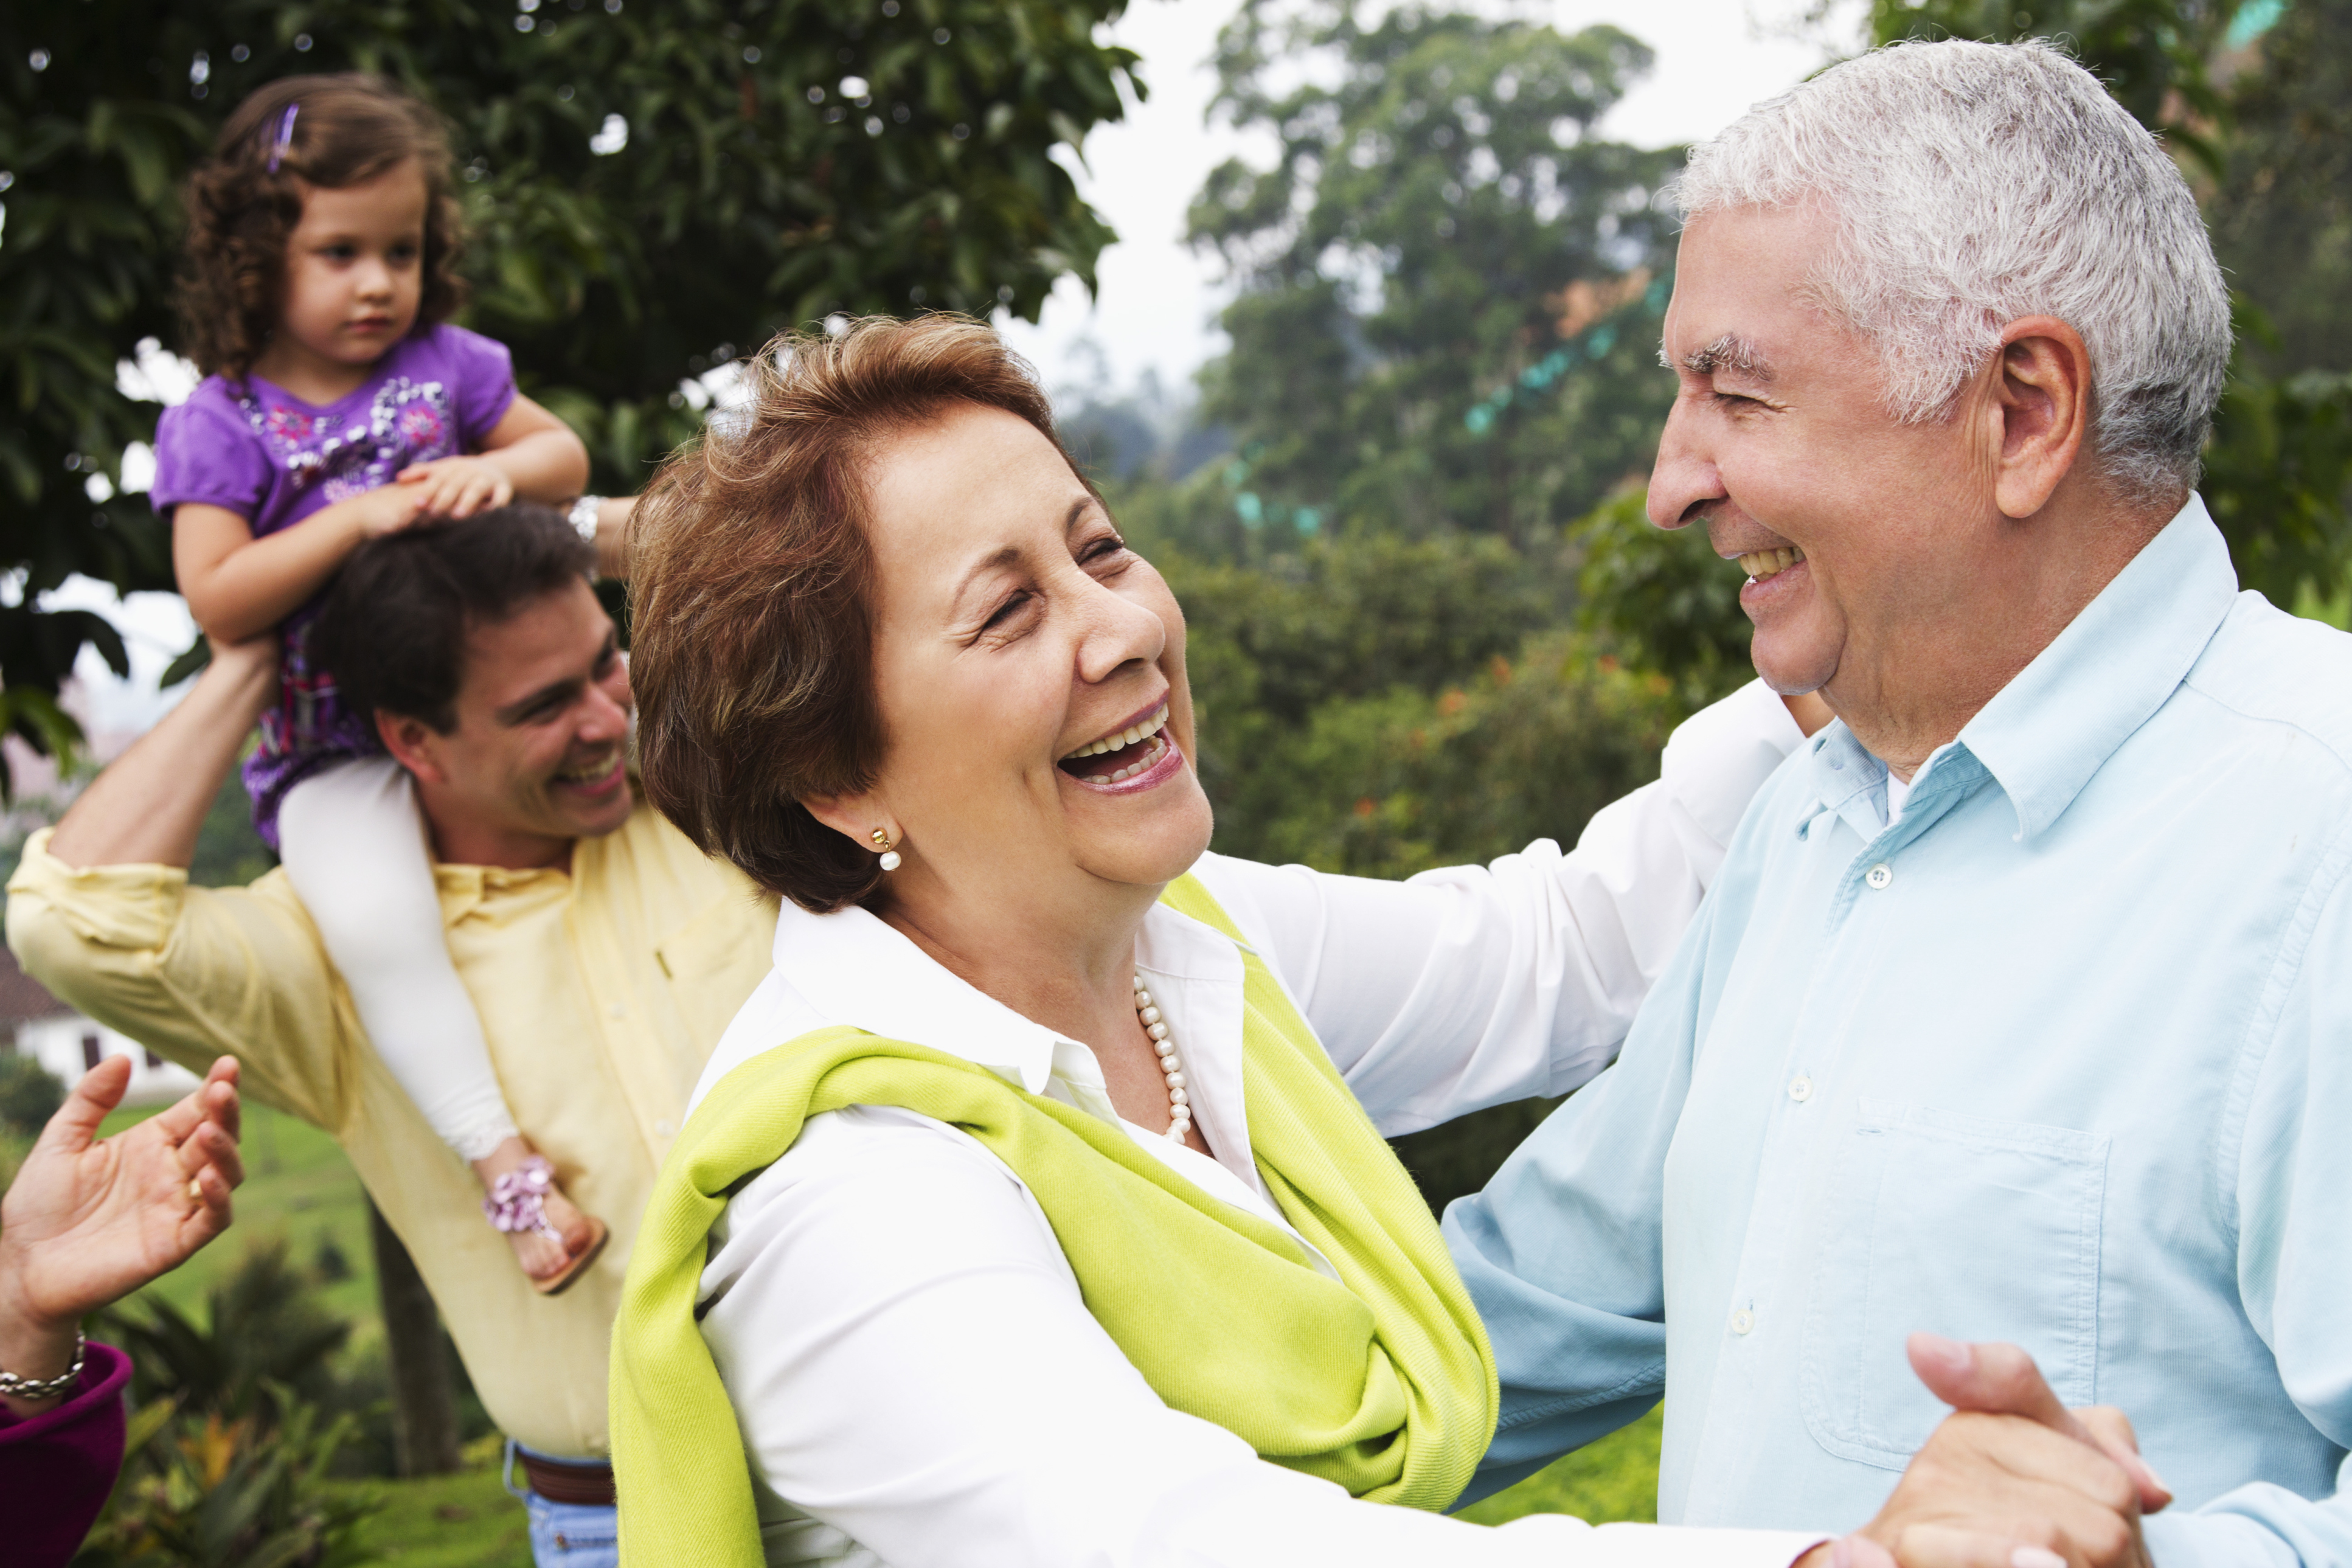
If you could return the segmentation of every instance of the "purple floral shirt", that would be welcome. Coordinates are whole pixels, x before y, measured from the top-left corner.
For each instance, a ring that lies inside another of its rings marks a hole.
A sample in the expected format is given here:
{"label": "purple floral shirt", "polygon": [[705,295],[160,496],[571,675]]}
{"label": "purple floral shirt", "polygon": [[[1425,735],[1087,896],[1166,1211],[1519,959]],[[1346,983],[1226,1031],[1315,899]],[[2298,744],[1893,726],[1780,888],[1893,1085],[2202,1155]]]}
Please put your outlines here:
{"label": "purple floral shirt", "polygon": [[[185,402],[164,412],[159,424],[152,503],[162,515],[188,501],[219,506],[246,517],[257,539],[293,525],[321,508],[383,485],[412,464],[478,450],[516,397],[509,353],[502,344],[461,328],[444,324],[400,342],[380,361],[366,383],[331,405],[310,405],[258,376],[248,376],[244,391],[218,375],[207,377]],[[318,667],[309,650],[316,598],[281,625],[281,691],[278,705],[262,716],[260,743],[243,767],[258,831],[275,848],[277,812],[288,790],[317,769],[343,758],[373,754],[379,748],[371,725],[340,700],[331,673]]]}

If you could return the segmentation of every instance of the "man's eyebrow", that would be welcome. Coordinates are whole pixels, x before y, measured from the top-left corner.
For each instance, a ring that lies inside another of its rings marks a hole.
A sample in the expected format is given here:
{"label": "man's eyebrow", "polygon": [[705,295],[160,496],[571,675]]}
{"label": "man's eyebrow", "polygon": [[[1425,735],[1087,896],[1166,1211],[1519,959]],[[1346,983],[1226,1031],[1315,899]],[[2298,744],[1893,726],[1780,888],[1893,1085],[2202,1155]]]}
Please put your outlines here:
{"label": "man's eyebrow", "polygon": [[[534,710],[552,700],[569,698],[585,687],[590,678],[570,678],[551,683],[496,710],[494,716],[499,724],[509,727],[521,722]],[[609,634],[598,656],[597,665],[600,668],[617,653],[617,637]]]}
{"label": "man's eyebrow", "polygon": [[[1721,371],[1733,372],[1752,382],[1769,383],[1773,378],[1773,368],[1761,353],[1749,342],[1735,333],[1726,333],[1684,357],[1680,367],[1696,375],[1707,376]],[[1676,368],[1662,345],[1659,358],[1664,368]]]}

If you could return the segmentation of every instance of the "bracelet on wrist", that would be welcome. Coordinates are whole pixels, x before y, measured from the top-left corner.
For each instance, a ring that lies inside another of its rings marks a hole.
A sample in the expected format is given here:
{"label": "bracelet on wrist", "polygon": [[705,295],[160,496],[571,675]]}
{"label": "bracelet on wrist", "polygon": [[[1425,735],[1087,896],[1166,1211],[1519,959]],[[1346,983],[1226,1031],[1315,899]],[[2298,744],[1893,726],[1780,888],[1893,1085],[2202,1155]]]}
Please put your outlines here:
{"label": "bracelet on wrist", "polygon": [[[604,498],[593,495],[583,495],[575,500],[569,510],[566,518],[583,540],[593,548],[597,544],[601,507]],[[592,562],[591,579],[602,575]]]}
{"label": "bracelet on wrist", "polygon": [[82,1331],[77,1328],[73,1362],[65,1373],[45,1380],[27,1379],[0,1369],[0,1395],[29,1401],[47,1400],[69,1393],[81,1377],[85,1364],[86,1340]]}

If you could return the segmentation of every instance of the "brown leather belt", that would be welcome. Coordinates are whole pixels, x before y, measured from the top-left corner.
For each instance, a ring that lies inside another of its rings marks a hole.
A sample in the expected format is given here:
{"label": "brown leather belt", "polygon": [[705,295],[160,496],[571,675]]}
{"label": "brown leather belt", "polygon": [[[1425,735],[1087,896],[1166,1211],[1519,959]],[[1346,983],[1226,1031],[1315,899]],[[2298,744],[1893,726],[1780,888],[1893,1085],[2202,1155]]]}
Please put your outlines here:
{"label": "brown leather belt", "polygon": [[612,1507],[617,1501],[613,1470],[608,1464],[589,1465],[549,1462],[519,1448],[515,1454],[524,1472],[530,1490],[551,1502],[576,1506]]}

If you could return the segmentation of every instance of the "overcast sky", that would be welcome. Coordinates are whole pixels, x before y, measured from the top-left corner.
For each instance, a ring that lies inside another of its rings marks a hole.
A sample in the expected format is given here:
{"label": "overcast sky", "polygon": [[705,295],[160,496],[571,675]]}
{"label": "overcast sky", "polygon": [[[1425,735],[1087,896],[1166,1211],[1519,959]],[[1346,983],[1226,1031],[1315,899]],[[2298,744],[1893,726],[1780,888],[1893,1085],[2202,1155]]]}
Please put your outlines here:
{"label": "overcast sky", "polygon": [[[1150,97],[1122,121],[1096,130],[1087,141],[1079,189],[1121,236],[1098,261],[1099,298],[1066,280],[1036,325],[1008,321],[1007,331],[1056,388],[1087,387],[1101,376],[1123,391],[1150,369],[1174,391],[1222,346],[1213,321],[1222,301],[1218,264],[1181,244],[1184,211],[1211,167],[1246,147],[1229,127],[1205,121],[1214,79],[1207,64],[1218,32],[1237,9],[1237,0],[1133,0],[1111,37],[1138,52]],[[1693,141],[1715,133],[1754,102],[1791,87],[1858,34],[1858,0],[1834,0],[1831,22],[1801,38],[1789,24],[1809,0],[1483,0],[1497,12],[1547,17],[1564,32],[1612,22],[1655,49],[1658,64],[1602,123],[1602,134],[1646,147]],[[148,593],[121,605],[106,585],[78,578],[47,598],[52,605],[99,608],[123,627],[135,666],[131,682],[117,681],[89,648],[80,661],[89,720],[100,730],[143,729],[163,710],[154,679],[194,633],[176,595]]]}

